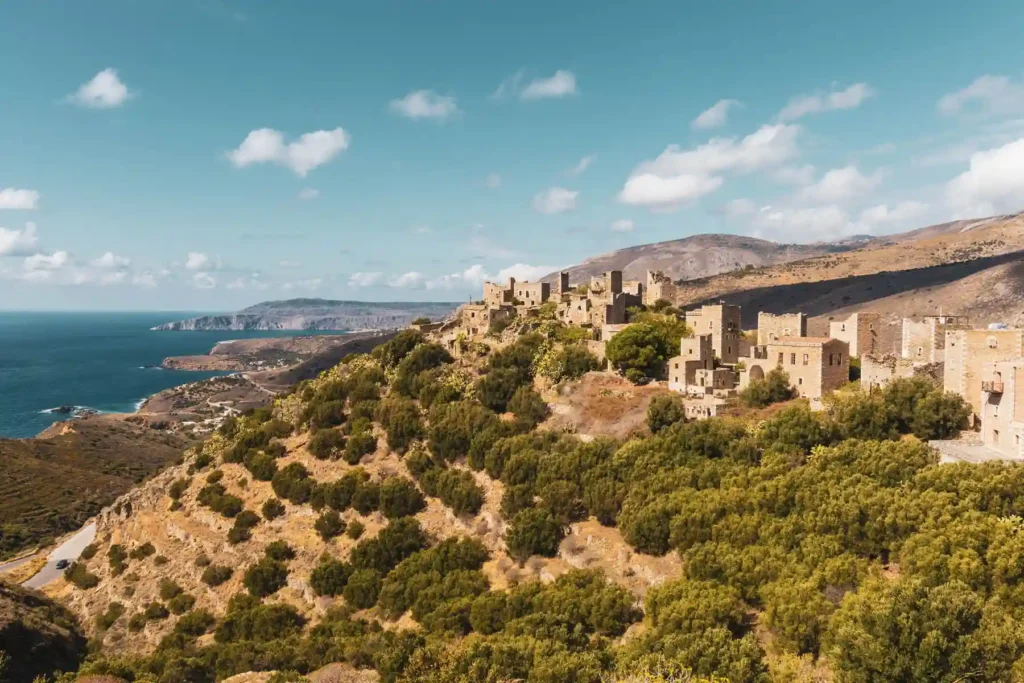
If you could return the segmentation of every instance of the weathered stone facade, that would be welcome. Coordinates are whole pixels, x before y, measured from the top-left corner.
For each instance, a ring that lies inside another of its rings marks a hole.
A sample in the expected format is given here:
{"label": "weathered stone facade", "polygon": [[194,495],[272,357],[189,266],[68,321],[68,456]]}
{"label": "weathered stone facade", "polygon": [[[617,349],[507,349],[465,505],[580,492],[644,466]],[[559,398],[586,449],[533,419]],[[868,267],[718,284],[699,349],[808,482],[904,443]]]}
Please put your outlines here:
{"label": "weathered stone facade", "polygon": [[849,381],[849,346],[845,341],[821,337],[791,337],[777,340],[773,343],[752,348],[751,357],[743,360],[745,368],[740,375],[740,389],[745,388],[753,379],[761,379],[775,367],[781,367],[789,376],[791,385],[799,396],[807,398],[820,398],[826,393],[841,387]]}
{"label": "weathered stone facade", "polygon": [[646,287],[643,292],[643,303],[649,306],[662,299],[672,302],[674,302],[677,294],[677,287],[671,279],[660,271],[652,271],[648,270],[646,280]]}
{"label": "weathered stone facade", "polygon": [[903,358],[908,358],[918,362],[930,363],[944,360],[946,332],[966,328],[968,324],[968,318],[960,316],[926,316],[919,321],[908,318],[903,318],[901,354]]}
{"label": "weathered stone facade", "polygon": [[686,312],[686,321],[696,335],[711,334],[713,340],[712,344],[716,357],[724,364],[735,364],[739,361],[742,332],[741,325],[741,310],[739,306],[721,303],[712,305],[705,305],[696,310]]}
{"label": "weathered stone facade", "polygon": [[851,314],[846,320],[833,321],[829,322],[829,337],[848,342],[851,356],[861,358],[867,355],[874,355],[880,353],[879,342],[879,336],[881,328],[881,317],[878,313],[864,312]]}
{"label": "weathered stone facade", "polygon": [[1010,458],[1024,459],[1024,357],[1015,360],[984,363],[981,383],[982,425],[982,438],[985,445]]}
{"label": "weathered stone facade", "polygon": [[757,345],[764,345],[784,337],[807,337],[807,316],[802,313],[777,314],[758,312]]}
{"label": "weathered stone facade", "polygon": [[984,376],[984,367],[986,363],[1013,360],[1024,357],[1024,330],[1014,329],[982,329],[964,330],[947,331],[944,342],[945,362],[943,382],[945,390],[959,394],[971,405],[975,418],[980,418],[982,411],[981,386]]}
{"label": "weathered stone facade", "polygon": [[925,377],[939,384],[943,383],[944,367],[944,362],[930,363],[919,363],[911,359],[902,358],[892,354],[888,354],[878,357],[866,355],[861,357],[861,385],[864,390],[869,391],[881,389],[888,385],[894,379],[918,377]]}
{"label": "weathered stone facade", "polygon": [[680,343],[680,355],[669,359],[669,388],[676,392],[688,393],[688,387],[697,385],[696,374],[698,370],[708,371],[714,369],[714,353],[712,343],[712,335],[706,334],[697,337],[683,338]]}
{"label": "weathered stone facade", "polygon": [[713,396],[705,396],[700,398],[688,399],[684,399],[683,403],[684,407],[684,413],[687,419],[692,420],[702,420],[717,416],[720,409],[728,403],[725,399]]}

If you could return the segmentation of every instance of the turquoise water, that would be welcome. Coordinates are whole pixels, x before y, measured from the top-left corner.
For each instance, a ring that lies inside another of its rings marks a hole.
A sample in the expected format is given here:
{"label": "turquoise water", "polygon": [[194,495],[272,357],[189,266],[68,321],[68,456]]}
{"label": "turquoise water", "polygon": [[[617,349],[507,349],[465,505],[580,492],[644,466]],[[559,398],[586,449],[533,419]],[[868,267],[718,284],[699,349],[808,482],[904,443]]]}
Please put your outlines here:
{"label": "turquoise water", "polygon": [[242,338],[287,336],[299,333],[278,331],[258,332],[156,332],[148,329],[161,323],[193,317],[194,313],[0,313],[0,436],[29,438],[65,416],[42,412],[61,405],[81,406],[107,412],[132,412],[142,400],[167,388],[219,375],[225,373],[172,371],[144,367],[159,364],[165,357],[207,353],[217,341]]}

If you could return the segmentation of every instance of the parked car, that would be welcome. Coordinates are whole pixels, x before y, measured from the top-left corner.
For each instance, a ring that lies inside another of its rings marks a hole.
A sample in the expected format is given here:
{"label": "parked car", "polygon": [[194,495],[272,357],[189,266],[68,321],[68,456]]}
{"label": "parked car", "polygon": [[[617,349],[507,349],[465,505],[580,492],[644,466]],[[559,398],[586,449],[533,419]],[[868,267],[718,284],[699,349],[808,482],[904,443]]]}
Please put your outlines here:
{"label": "parked car", "polygon": [[65,559],[60,559],[56,564],[56,569],[61,570],[67,568],[71,564],[69,560]]}

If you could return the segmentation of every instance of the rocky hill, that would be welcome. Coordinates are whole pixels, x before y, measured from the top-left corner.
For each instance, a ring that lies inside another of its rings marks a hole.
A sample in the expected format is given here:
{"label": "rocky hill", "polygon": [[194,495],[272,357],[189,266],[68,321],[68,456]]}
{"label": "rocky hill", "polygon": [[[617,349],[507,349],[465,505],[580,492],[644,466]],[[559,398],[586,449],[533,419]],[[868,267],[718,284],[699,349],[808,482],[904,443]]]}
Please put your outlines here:
{"label": "rocky hill", "polygon": [[13,682],[32,681],[37,677],[63,671],[75,671],[86,652],[86,640],[73,614],[65,608],[36,593],[0,581],[0,680]]}
{"label": "rocky hill", "polygon": [[231,330],[365,330],[404,327],[418,317],[442,318],[452,312],[458,304],[441,302],[363,302],[304,298],[259,303],[233,314],[211,315],[163,324],[152,329],[162,331]]}
{"label": "rocky hill", "polygon": [[[751,266],[758,267],[773,265],[856,248],[862,243],[858,240],[805,245],[793,244],[781,244],[751,237],[723,234],[702,234],[681,239],[629,247],[590,258],[568,269],[571,282],[580,282],[610,270],[622,270],[625,279],[644,279],[648,270],[661,271],[674,280],[688,280],[710,276]],[[552,273],[543,279],[553,282],[558,274]]]}

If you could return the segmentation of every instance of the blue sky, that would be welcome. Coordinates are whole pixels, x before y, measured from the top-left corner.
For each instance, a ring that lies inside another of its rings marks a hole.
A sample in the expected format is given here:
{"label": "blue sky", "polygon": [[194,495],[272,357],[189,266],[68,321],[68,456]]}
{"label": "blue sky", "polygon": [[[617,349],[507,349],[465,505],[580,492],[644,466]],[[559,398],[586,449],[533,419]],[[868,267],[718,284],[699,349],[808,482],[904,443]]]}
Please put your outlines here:
{"label": "blue sky", "polygon": [[265,299],[305,296],[384,300],[465,300],[487,276],[531,277],[612,249],[708,232],[729,232],[794,243],[865,233],[882,234],[947,220],[1024,209],[1024,3],[925,1],[840,3],[794,0],[710,2],[396,2],[172,0],[98,0],[70,3],[6,0],[0,7],[0,308],[230,310]]}

